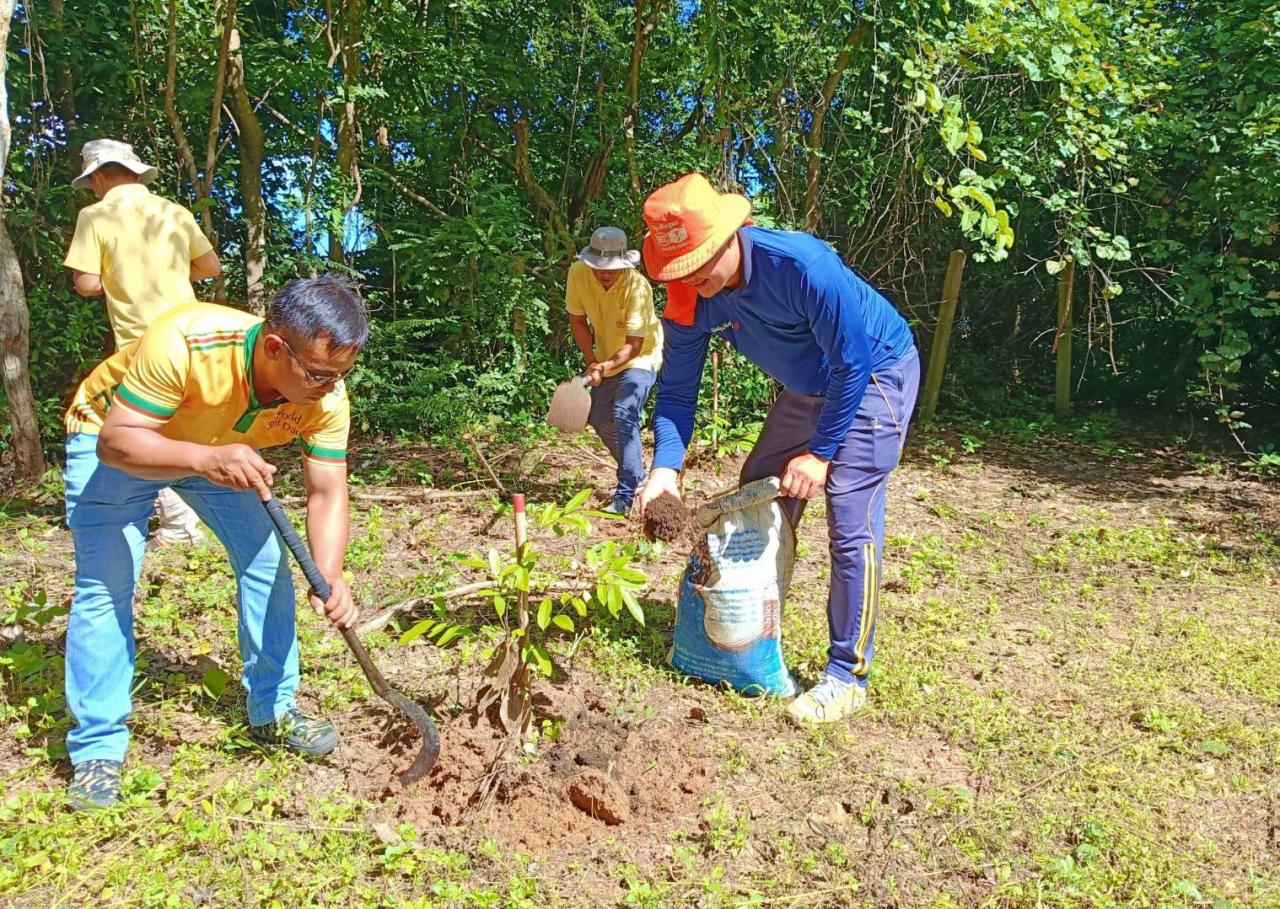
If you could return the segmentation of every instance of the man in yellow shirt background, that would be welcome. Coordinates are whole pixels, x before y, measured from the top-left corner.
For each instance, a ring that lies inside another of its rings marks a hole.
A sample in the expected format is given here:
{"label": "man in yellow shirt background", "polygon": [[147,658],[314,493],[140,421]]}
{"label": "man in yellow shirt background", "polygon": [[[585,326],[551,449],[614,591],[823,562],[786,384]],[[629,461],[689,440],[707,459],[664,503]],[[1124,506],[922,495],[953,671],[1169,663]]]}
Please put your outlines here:
{"label": "man in yellow shirt background", "polygon": [[292,282],[274,296],[265,319],[216,304],[192,303],[171,310],[151,324],[141,339],[100,363],[81,383],[66,414],[66,505],[76,556],[75,591],[69,616],[65,656],[66,702],[75,723],[66,740],[75,775],[67,793],[74,808],[106,807],[119,800],[121,770],[128,743],[134,661],[133,601],[145,549],[147,523],[157,490],[167,485],[191,505],[226,548],[238,583],[238,635],[251,737],[313,756],[325,755],[336,746],[337,733],[329,722],[302,714],[295,702],[299,674],[293,581],[282,543],[263,505],[275,470],[256,450],[301,439],[308,539],[315,561],[333,589],[327,602],[311,596],[311,606],[341,628],[353,626],[357,612],[342,574],[349,529],[346,450],[351,416],[343,380],[368,338],[368,317],[359,295],[342,279],[323,276]]}
{"label": "man in yellow shirt background", "polygon": [[651,286],[636,268],[640,260],[639,251],[627,249],[626,233],[617,227],[601,226],[592,234],[589,245],[581,250],[567,277],[566,302],[573,338],[587,362],[586,374],[592,387],[589,421],[617,463],[617,484],[606,512],[627,514],[645,474],[640,428],[644,409],[662,363],[662,326],[654,311]]}
{"label": "man in yellow shirt background", "polygon": [[[139,339],[148,326],[170,308],[197,301],[191,283],[215,277],[222,272],[218,256],[187,208],[150,193],[146,186],[158,175],[155,168],[141,161],[128,144],[108,139],[87,141],[83,150],[84,168],[72,185],[92,190],[98,201],[82,208],[64,264],[71,269],[76,291],[83,296],[104,296],[117,352]],[[155,536],[160,543],[199,542],[203,537],[195,515],[172,491],[161,489],[157,501],[160,523]]]}

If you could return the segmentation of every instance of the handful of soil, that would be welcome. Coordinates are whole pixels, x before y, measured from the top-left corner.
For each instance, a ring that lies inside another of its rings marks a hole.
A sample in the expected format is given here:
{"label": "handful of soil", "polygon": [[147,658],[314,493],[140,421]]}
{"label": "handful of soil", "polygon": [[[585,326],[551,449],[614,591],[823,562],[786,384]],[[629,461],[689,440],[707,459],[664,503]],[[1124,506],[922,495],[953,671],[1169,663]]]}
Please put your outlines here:
{"label": "handful of soil", "polygon": [[646,506],[643,521],[645,534],[651,540],[660,540],[666,543],[673,543],[679,540],[687,533],[692,533],[693,522],[690,514],[678,497],[664,492]]}

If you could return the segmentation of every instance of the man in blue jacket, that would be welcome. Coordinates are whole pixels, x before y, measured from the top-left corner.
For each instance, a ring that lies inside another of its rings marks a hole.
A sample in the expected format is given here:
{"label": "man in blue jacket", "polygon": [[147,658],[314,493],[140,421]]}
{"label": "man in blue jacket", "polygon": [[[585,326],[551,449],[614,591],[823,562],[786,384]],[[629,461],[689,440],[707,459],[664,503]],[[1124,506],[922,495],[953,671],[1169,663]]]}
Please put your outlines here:
{"label": "man in blue jacket", "polygon": [[919,358],[909,326],[885,298],[845,265],[828,245],[808,234],[765,229],[750,225],[750,202],[741,195],[717,192],[701,174],[690,174],[653,192],[643,206],[648,231],[642,252],[650,278],[669,285],[665,314],[666,350],[654,418],[656,447],[652,470],[640,497],[641,510],[663,491],[678,496],[677,479],[693,430],[698,391],[711,335],[719,335],[782,385],[781,392],[742,471],[741,482],[779,475],[790,520],[798,522],[806,501],[824,491],[827,495],[831,566],[828,663],[821,681],[790,704],[787,715],[798,722],[825,723],[848,717],[865,703],[867,679],[872,659],[883,543],[886,486],[902,450],[919,383]]}

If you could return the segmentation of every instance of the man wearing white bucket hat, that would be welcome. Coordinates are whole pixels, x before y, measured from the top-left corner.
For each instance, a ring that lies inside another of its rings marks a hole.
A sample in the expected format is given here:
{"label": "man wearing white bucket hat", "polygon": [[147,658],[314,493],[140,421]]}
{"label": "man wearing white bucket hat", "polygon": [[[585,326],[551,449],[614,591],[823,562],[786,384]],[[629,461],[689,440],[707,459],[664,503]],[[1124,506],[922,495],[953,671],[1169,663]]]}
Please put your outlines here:
{"label": "man wearing white bucket hat", "polygon": [[654,386],[662,360],[663,328],[654,311],[651,286],[636,268],[640,261],[639,251],[627,249],[626,233],[615,226],[599,226],[568,272],[566,300],[573,337],[587,364],[586,376],[592,388],[589,421],[617,463],[617,484],[606,512],[627,514],[645,473],[640,431],[643,409]]}
{"label": "man wearing white bucket hat", "polygon": [[[72,186],[92,190],[98,200],[81,210],[64,264],[72,270],[75,289],[82,296],[104,296],[117,352],[134,343],[157,317],[175,306],[196,301],[191,282],[216,277],[222,270],[216,253],[187,208],[152,194],[146,187],[157,175],[156,168],[141,161],[129,144],[109,139],[87,141],[83,149],[83,169]],[[158,498],[159,527],[155,538],[161,543],[197,542],[203,538],[194,512],[173,492],[164,488]]]}

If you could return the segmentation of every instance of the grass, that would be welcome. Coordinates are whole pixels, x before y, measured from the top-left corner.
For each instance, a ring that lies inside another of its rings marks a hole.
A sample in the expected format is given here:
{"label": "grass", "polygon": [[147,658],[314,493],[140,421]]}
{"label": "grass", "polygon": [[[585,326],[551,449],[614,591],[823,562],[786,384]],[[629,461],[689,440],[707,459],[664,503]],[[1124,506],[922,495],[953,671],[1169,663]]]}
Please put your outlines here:
{"label": "grass", "polygon": [[[644,604],[648,625],[596,629],[565,664],[568,684],[582,684],[616,716],[691,729],[713,757],[716,778],[688,812],[647,828],[611,827],[598,837],[523,855],[483,824],[448,831],[397,822],[388,803],[357,798],[344,786],[341,759],[318,765],[259,750],[244,737],[230,574],[217,546],[150,552],[136,619],[140,645],[133,741],[122,809],[88,817],[65,811],[60,638],[69,578],[32,559],[66,558],[67,540],[51,519],[14,516],[0,543],[9,570],[1,609],[23,623],[26,638],[0,645],[0,901],[12,906],[542,906],[1279,907],[1280,648],[1274,645],[1279,550],[1266,521],[1280,499],[1272,488],[1236,485],[1212,474],[1184,475],[1179,492],[1102,490],[1117,450],[1088,437],[1071,442],[1081,477],[1051,475],[1052,452],[976,435],[929,449],[895,478],[870,708],[847,726],[807,731],[787,727],[776,702],[720,693],[675,677],[664,665],[680,554],[649,547],[641,556],[653,582]],[[361,507],[350,560],[357,592],[371,608],[459,583],[451,552],[506,545],[507,521],[490,524],[488,504],[466,500],[445,505]],[[380,734],[363,716],[372,693],[336,637],[306,609],[299,611],[305,698],[348,728]],[[395,683],[429,694],[443,716],[463,707],[468,693],[459,676],[482,660],[482,639],[445,651],[378,632],[365,638]],[[821,671],[826,638],[824,524],[816,508],[803,526],[803,559],[785,615],[785,642],[792,670],[809,679]],[[448,476],[454,468],[417,455],[387,475]],[[571,718],[546,723],[537,747],[550,748]],[[1204,504],[1226,490],[1237,504],[1217,515]]]}

